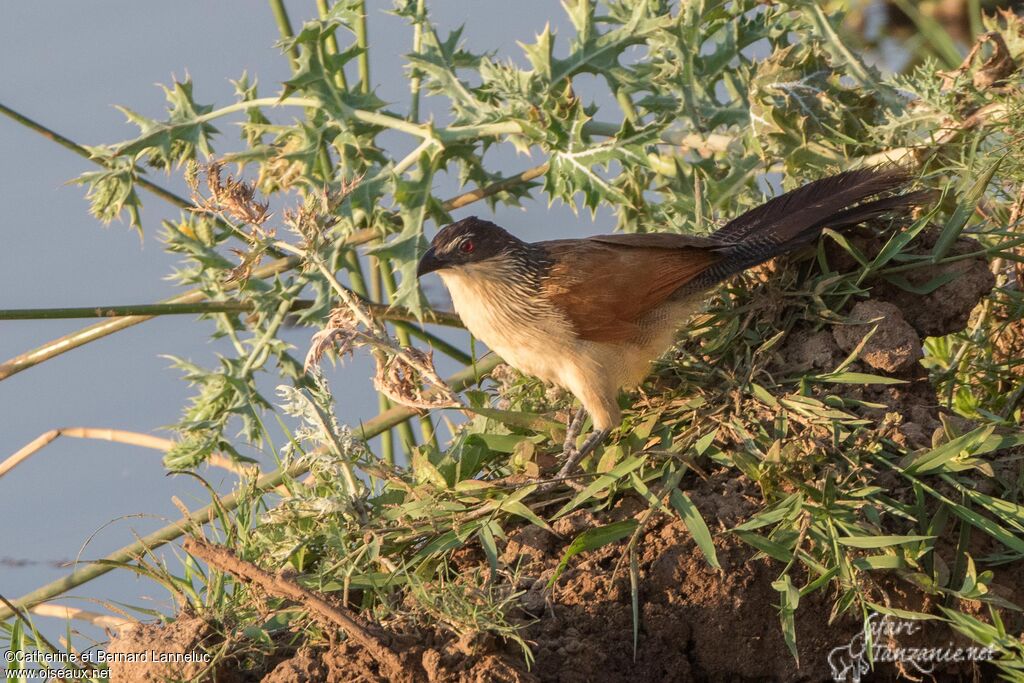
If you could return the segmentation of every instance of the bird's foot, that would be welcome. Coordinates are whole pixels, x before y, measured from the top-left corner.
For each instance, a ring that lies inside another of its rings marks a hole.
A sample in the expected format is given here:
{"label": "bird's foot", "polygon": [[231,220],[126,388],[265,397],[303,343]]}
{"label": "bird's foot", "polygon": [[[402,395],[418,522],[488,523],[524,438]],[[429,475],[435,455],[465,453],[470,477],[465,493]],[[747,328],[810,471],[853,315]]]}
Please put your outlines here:
{"label": "bird's foot", "polygon": [[575,447],[570,451],[566,452],[566,458],[564,464],[555,477],[561,479],[566,477],[571,473],[578,463],[599,445],[603,442],[610,432],[609,428],[603,430],[593,430],[582,445],[577,450]]}
{"label": "bird's foot", "polygon": [[566,435],[563,446],[563,457],[569,457],[576,449],[576,442],[584,424],[587,416],[586,410],[581,408],[568,422]]}
{"label": "bird's foot", "polygon": [[582,490],[582,486],[568,478],[580,461],[596,448],[610,433],[609,429],[592,431],[580,446],[576,448],[575,443],[584,420],[585,414],[582,409],[570,425],[564,448],[564,463],[554,478],[543,484],[538,488],[538,492],[545,492],[554,488],[558,483],[564,481],[571,489]]}

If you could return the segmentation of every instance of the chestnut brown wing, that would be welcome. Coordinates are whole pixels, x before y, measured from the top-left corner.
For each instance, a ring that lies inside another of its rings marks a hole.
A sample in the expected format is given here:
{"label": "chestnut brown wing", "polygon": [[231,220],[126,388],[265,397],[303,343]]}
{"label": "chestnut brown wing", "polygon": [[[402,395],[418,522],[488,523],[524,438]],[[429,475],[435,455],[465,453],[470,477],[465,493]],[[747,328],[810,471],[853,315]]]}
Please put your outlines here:
{"label": "chestnut brown wing", "polygon": [[620,233],[614,234],[591,236],[586,240],[620,246],[638,248],[653,248],[674,249],[690,247],[709,249],[728,247],[730,243],[711,237],[670,233],[643,233],[639,234]]}
{"label": "chestnut brown wing", "polygon": [[626,342],[636,339],[640,332],[638,322],[648,313],[663,303],[677,290],[720,259],[717,242],[669,247],[635,246],[601,238],[581,240],[560,240],[541,243],[554,263],[545,282],[545,296],[564,313],[581,339],[604,342]]}

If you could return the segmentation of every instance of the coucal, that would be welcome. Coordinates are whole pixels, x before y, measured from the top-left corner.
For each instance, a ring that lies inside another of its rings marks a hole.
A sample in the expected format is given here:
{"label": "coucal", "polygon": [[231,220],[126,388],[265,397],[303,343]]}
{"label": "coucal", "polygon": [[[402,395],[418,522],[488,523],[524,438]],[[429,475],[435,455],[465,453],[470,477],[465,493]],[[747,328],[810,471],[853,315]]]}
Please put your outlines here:
{"label": "coucal", "polygon": [[[650,364],[672,345],[676,331],[700,305],[704,293],[727,277],[814,242],[824,228],[844,229],[890,212],[902,212],[921,203],[929,192],[896,193],[911,180],[906,172],[893,168],[848,171],[804,185],[750,210],[707,237],[668,233],[618,234],[527,243],[487,220],[470,217],[440,229],[418,264],[417,277],[437,271],[452,296],[453,306],[470,332],[515,368],[570,391],[584,407],[571,422],[566,441],[566,461],[559,475],[564,476],[620,422],[619,391],[639,384],[649,372]],[[586,411],[592,418],[594,431],[577,450],[576,442]]]}

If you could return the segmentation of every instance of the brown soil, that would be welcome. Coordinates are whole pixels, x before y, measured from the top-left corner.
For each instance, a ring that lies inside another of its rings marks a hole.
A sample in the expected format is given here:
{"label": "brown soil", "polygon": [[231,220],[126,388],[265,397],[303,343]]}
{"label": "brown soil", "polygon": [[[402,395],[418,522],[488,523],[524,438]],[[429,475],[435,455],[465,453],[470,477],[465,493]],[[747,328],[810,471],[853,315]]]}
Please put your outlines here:
{"label": "brown soil", "polygon": [[[415,680],[467,683],[558,681],[565,683],[655,681],[832,681],[829,659],[835,648],[848,646],[861,629],[861,619],[849,614],[830,621],[834,594],[818,590],[801,601],[796,620],[799,666],[785,646],[778,617],[778,594],[772,586],[782,567],[770,559],[754,559],[755,550],[721,531],[746,519],[760,508],[757,488],[744,478],[732,478],[724,471],[686,491],[705,519],[711,520],[721,571],[710,567],[679,519],[665,516],[650,522],[639,545],[639,629],[635,654],[630,586],[621,542],[574,558],[552,591],[545,588],[572,537],[586,528],[643,514],[647,505],[635,498],[622,499],[612,511],[598,516],[581,510],[555,523],[556,535],[528,525],[510,533],[502,560],[520,565],[521,577],[518,619],[530,622],[524,631],[537,659],[529,670],[517,646],[485,637],[471,642],[434,630],[421,631],[409,644],[420,662]],[[226,662],[207,680],[276,683],[388,682],[367,650],[344,640],[331,647],[283,648],[280,656],[260,669],[240,671],[237,661]],[[199,618],[185,618],[168,627],[141,626],[114,641],[110,650],[131,651],[147,649],[187,652],[204,645],[215,652],[209,629]],[[934,606],[912,585],[891,577],[873,588],[878,600],[896,607],[928,611]],[[114,681],[162,681],[168,675],[196,674],[195,667],[177,670],[125,663],[112,669]],[[930,626],[917,634],[897,636],[899,646],[944,646],[950,642],[969,644],[941,626]],[[998,573],[993,590],[1012,602],[1024,603],[1023,567],[1018,563]],[[992,672],[976,664],[944,664],[935,680],[989,680]],[[867,680],[905,680],[892,663],[882,663]],[[458,557],[466,570],[485,563],[472,549]],[[1020,634],[1024,621],[1008,621],[1010,632]],[[959,607],[984,615],[981,605],[966,604]]]}
{"label": "brown soil", "polygon": [[[137,653],[156,652],[169,655],[189,655],[206,652],[213,649],[219,640],[214,629],[202,619],[181,615],[171,624],[139,624],[123,630],[118,637],[114,638],[106,649],[109,654],[131,656]],[[161,681],[174,677],[186,679],[197,676],[208,668],[205,662],[179,662],[167,663],[151,661],[112,661],[109,665],[111,681]]]}
{"label": "brown soil", "polygon": [[[932,266],[915,268],[904,273],[906,281],[914,287],[926,287],[942,278],[946,283],[925,294],[908,291],[887,280],[875,279],[869,282],[871,299],[875,302],[887,302],[898,308],[902,316],[921,336],[940,336],[964,329],[976,305],[995,285],[995,278],[986,259],[980,256]],[[877,254],[887,241],[879,235],[851,235],[850,242],[864,254]],[[825,246],[832,266],[841,272],[853,269],[856,263],[851,256],[831,242]],[[906,253],[929,254],[937,241],[940,231],[934,227],[921,232],[915,241],[915,247]],[[950,256],[962,255],[979,250],[977,241],[967,238],[959,238],[948,251]]]}
{"label": "brown soil", "polygon": [[[588,528],[644,514],[646,502],[626,497],[600,516],[581,510],[553,524],[554,534],[531,525],[509,530],[501,555],[502,564],[518,568],[522,593],[513,618],[526,625],[523,632],[537,659],[528,669],[519,646],[488,637],[462,638],[432,627],[402,634],[414,680],[462,683],[556,681],[570,683],[590,681],[832,681],[830,658],[836,648],[848,646],[862,628],[860,617],[850,612],[833,619],[831,612],[837,596],[829,589],[815,591],[802,599],[795,616],[799,663],[787,649],[778,617],[779,593],[771,586],[783,570],[779,562],[755,556],[754,550],[725,531],[758,512],[763,502],[755,485],[734,470],[717,470],[706,479],[687,477],[688,494],[711,528],[722,571],[711,568],[677,517],[655,516],[645,528],[638,547],[638,629],[636,643],[625,540],[573,558],[552,590],[546,587],[572,538]],[[918,286],[949,269],[957,278],[922,299],[886,283],[873,283],[871,301],[852,304],[847,323],[819,329],[799,324],[778,351],[775,368],[800,371],[834,369],[872,327],[863,323],[880,317],[885,320],[850,370],[894,374],[910,382],[894,386],[845,386],[848,395],[887,406],[877,413],[897,412],[893,437],[912,448],[927,447],[940,423],[936,397],[919,363],[921,338],[963,328],[979,299],[993,284],[985,261],[968,260],[915,273],[911,281]],[[274,658],[244,672],[237,661],[226,662],[208,676],[210,680],[278,683],[387,681],[373,656],[352,641],[336,641],[330,646],[283,646]],[[133,650],[159,642],[164,649],[184,651],[210,644],[208,627],[196,618],[183,618],[171,627],[143,626],[115,640],[109,649]],[[993,680],[993,671],[975,663],[940,664],[931,677],[880,662],[867,680]],[[920,590],[894,575],[879,575],[871,589],[876,602],[913,610],[934,611],[935,607]],[[996,568],[992,592],[1017,604],[1024,604],[1024,562]],[[968,644],[941,625],[929,623],[915,634],[892,636],[901,647]],[[115,681],[157,681],[169,671],[137,667],[113,669]],[[460,575],[487,565],[479,549],[469,547],[457,552],[453,560]],[[1004,614],[1009,632],[1020,635],[1024,626],[1019,613]],[[967,603],[958,607],[986,618],[981,604]],[[896,497],[901,481],[877,481]],[[865,253],[876,253],[881,244],[859,244]],[[960,242],[955,250],[969,250],[973,244]],[[797,573],[793,581],[802,585],[808,578]],[[178,676],[196,673],[190,669],[175,672]]]}

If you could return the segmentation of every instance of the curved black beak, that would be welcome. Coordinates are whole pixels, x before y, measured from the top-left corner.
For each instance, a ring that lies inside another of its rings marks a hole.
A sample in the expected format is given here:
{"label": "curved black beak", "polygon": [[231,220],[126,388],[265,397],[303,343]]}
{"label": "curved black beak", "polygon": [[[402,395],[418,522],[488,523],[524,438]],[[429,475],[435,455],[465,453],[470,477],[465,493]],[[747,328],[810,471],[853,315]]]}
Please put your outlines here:
{"label": "curved black beak", "polygon": [[443,260],[438,258],[434,248],[430,247],[423,255],[419,261],[416,274],[417,278],[440,269],[446,265]]}

